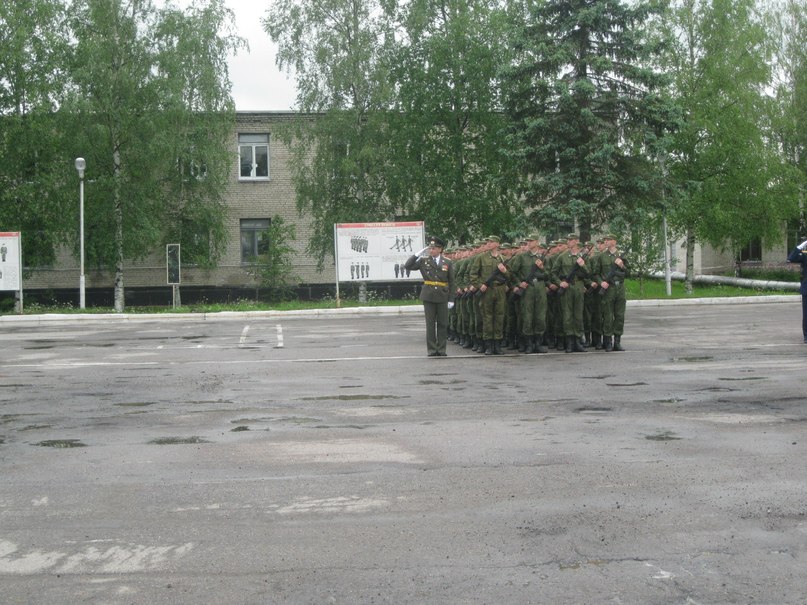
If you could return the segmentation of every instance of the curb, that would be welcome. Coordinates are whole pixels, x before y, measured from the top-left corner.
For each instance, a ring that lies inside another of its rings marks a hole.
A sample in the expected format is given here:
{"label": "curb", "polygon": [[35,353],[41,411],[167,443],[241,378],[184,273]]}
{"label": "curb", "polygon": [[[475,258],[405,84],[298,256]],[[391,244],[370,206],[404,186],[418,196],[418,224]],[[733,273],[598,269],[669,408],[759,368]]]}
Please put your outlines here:
{"label": "curb", "polygon": [[[420,304],[382,307],[360,307],[333,309],[321,309],[282,311],[255,311],[239,312],[134,314],[128,313],[13,315],[0,315],[0,326],[17,325],[49,325],[69,323],[117,323],[167,321],[191,321],[290,318],[312,318],[343,315],[352,316],[385,316],[419,314],[423,311]],[[800,295],[757,296],[722,298],[676,299],[631,300],[627,302],[627,307],[662,307],[702,305],[767,304],[778,303],[801,303]]]}

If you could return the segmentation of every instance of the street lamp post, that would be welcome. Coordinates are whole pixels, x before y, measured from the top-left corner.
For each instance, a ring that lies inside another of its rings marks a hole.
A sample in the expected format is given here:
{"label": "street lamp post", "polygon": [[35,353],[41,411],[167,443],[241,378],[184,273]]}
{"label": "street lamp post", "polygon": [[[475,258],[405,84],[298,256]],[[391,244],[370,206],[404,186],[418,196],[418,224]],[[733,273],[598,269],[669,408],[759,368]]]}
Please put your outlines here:
{"label": "street lamp post", "polygon": [[79,284],[80,292],[80,299],[79,303],[81,309],[85,309],[85,285],[84,262],[84,173],[86,166],[85,159],[80,157],[75,159],[75,167],[78,172],[80,183],[80,280]]}

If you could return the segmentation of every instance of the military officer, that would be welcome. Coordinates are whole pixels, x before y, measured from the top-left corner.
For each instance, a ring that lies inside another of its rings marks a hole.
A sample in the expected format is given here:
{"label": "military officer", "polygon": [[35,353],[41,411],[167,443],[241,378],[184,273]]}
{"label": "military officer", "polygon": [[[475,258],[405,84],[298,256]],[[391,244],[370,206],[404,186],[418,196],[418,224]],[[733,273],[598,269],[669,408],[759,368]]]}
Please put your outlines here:
{"label": "military officer", "polygon": [[800,282],[800,293],[802,297],[802,328],[804,343],[807,344],[807,253],[804,252],[807,250],[807,239],[793,249],[787,259],[788,263],[797,263],[801,265]]}
{"label": "military officer", "polygon": [[[426,325],[426,336],[428,356],[437,357],[446,357],[446,348],[449,307],[453,307],[455,298],[453,263],[443,255],[444,243],[440,238],[432,237],[429,242],[429,246],[418,253],[409,257],[404,265],[407,270],[419,270],[424,280],[419,299],[423,302]],[[428,255],[422,256],[428,249]]]}

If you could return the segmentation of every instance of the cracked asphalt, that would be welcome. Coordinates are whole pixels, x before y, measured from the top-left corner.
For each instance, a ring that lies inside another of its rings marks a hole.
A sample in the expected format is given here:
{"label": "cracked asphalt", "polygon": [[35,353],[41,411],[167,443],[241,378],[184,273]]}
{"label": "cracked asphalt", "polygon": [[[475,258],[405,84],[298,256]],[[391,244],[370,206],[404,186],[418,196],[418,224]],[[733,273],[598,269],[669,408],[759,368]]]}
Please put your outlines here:
{"label": "cracked asphalt", "polygon": [[785,302],[629,307],[623,353],[483,356],[449,345],[449,358],[426,358],[424,325],[419,309],[383,314],[269,315],[0,323],[3,353],[0,363],[0,603],[126,604],[223,603],[647,604],[802,603],[807,550],[807,420],[803,382],[807,350],[800,335],[801,307],[797,296]]}

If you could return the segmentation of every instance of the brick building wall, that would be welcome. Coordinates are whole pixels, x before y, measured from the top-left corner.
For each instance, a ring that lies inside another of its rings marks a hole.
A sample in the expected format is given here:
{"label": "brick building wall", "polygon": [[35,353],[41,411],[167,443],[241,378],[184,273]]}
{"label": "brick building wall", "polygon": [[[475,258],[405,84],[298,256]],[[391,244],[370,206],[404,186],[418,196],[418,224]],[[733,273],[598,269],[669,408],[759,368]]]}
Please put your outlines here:
{"label": "brick building wall", "polygon": [[[306,254],[305,249],[312,230],[309,222],[297,213],[294,189],[290,167],[291,151],[275,134],[278,129],[292,120],[300,119],[300,114],[293,112],[237,112],[235,128],[231,136],[232,161],[229,180],[225,195],[227,244],[216,269],[206,270],[187,265],[182,266],[181,278],[183,286],[203,286],[237,288],[252,287],[256,285],[246,266],[241,263],[241,219],[270,219],[277,214],[296,229],[296,240],[288,243],[297,251],[294,260],[294,272],[303,284],[328,284],[334,281],[334,263],[325,266],[323,272],[318,272],[315,259]],[[23,284],[24,290],[60,289],[77,287],[80,272],[78,260],[66,248],[59,252],[57,264],[50,268],[35,268]],[[264,179],[241,179],[240,172],[238,139],[240,134],[264,134],[269,136],[269,177]],[[126,261],[124,271],[124,285],[127,289],[166,286],[165,250],[161,248],[141,261]],[[100,272],[85,266],[86,288],[114,288],[114,273],[107,271]],[[91,183],[85,183],[85,196],[92,195]]]}

